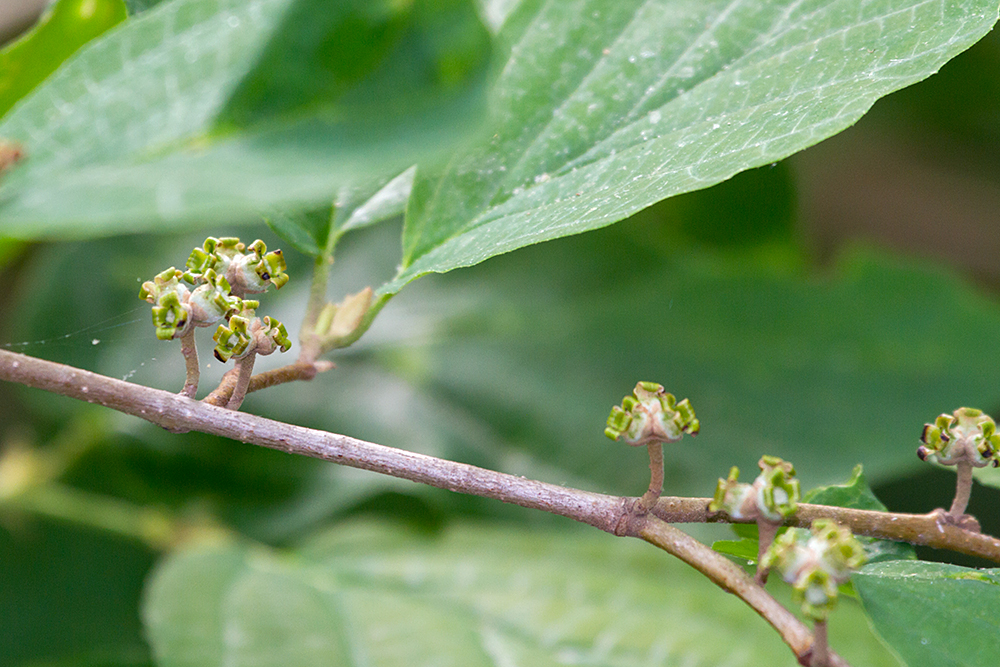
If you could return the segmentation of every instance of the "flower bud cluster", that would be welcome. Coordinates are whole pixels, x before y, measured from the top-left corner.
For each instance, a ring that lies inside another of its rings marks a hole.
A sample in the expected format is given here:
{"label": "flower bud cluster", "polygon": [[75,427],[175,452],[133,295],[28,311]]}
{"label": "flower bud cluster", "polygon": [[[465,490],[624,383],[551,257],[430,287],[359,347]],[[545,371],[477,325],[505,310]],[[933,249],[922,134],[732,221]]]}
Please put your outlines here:
{"label": "flower bud cluster", "polygon": [[183,279],[193,284],[197,283],[209,270],[225,276],[231,288],[232,293],[242,297],[247,294],[263,293],[270,283],[279,289],[289,281],[286,263],[280,250],[268,252],[265,243],[259,239],[247,246],[234,237],[218,238],[208,237],[201,248],[195,248],[187,260]]}
{"label": "flower bud cluster", "polygon": [[153,305],[152,318],[158,339],[167,340],[184,336],[194,328],[219,325],[214,337],[216,342],[215,355],[220,361],[243,357],[252,352],[268,354],[277,349],[285,352],[291,345],[284,325],[275,319],[266,316],[263,321],[253,315],[260,302],[243,298],[246,294],[264,292],[270,283],[279,288],[287,283],[286,264],[280,251],[268,252],[263,241],[258,240],[247,246],[235,238],[216,239],[209,236],[202,248],[195,248],[187,261],[184,273],[173,266],[142,285],[139,297]]}
{"label": "flower bud cluster", "polygon": [[813,522],[809,534],[801,530],[790,530],[779,536],[767,551],[762,562],[763,567],[777,569],[782,575],[784,580],[793,587],[794,598],[801,604],[803,613],[815,621],[824,621],[837,602],[838,586],[847,582],[852,571],[863,565],[866,559],[863,547],[848,529],[829,519],[819,519]]}
{"label": "flower bud cluster", "polygon": [[996,434],[996,425],[994,420],[980,410],[963,407],[950,414],[941,414],[933,424],[926,424],[921,437],[922,444],[916,452],[922,460],[948,465],[967,463],[975,467],[996,466],[1000,465],[1000,434]]}
{"label": "flower bud cluster", "polygon": [[673,395],[665,392],[663,386],[650,382],[638,382],[631,396],[624,397],[621,406],[614,406],[608,418],[605,433],[610,439],[622,441],[633,446],[644,445],[654,442],[676,442],[685,434],[696,435],[699,430],[699,423],[687,398],[678,403]]}
{"label": "flower bud cluster", "polygon": [[723,512],[735,520],[752,519],[762,519],[772,522],[780,522],[795,513],[800,496],[800,486],[792,464],[775,456],[764,456],[758,462],[761,472],[752,484],[738,482],[739,471],[737,467],[732,467],[727,480],[719,479],[715,494],[708,508],[714,512]]}

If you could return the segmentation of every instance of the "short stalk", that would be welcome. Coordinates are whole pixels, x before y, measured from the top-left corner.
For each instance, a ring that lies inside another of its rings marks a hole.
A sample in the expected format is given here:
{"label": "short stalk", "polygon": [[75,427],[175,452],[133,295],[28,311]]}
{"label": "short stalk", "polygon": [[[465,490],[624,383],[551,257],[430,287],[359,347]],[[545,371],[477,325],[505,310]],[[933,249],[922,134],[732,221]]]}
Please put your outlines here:
{"label": "short stalk", "polygon": [[755,575],[755,580],[758,584],[762,585],[766,584],[768,576],[769,569],[762,566],[764,556],[776,537],[778,531],[782,524],[760,519],[757,522],[759,539],[758,540],[758,548],[757,567]]}
{"label": "short stalk", "polygon": [[181,350],[185,360],[186,374],[185,384],[180,394],[189,398],[196,397],[200,376],[200,370],[195,338],[195,327],[189,326],[188,331],[180,337],[181,343]]}
{"label": "short stalk", "polygon": [[829,663],[829,651],[827,631],[827,622],[824,620],[817,620],[814,625],[812,653],[810,659],[809,667],[827,667]]}
{"label": "short stalk", "polygon": [[954,499],[951,508],[948,513],[952,519],[957,521],[964,515],[967,508],[971,493],[973,465],[967,461],[959,461],[956,467],[957,476],[956,491]]}
{"label": "short stalk", "polygon": [[654,507],[659,499],[662,493],[664,479],[663,458],[663,451],[662,442],[656,441],[648,443],[647,447],[649,455],[651,480],[649,488],[641,498],[638,503],[638,508],[640,512],[645,513]]}
{"label": "short stalk", "polygon": [[227,409],[234,410],[239,410],[246,395],[251,379],[256,353],[252,350],[245,356],[237,361],[237,377],[233,392],[226,406]]}

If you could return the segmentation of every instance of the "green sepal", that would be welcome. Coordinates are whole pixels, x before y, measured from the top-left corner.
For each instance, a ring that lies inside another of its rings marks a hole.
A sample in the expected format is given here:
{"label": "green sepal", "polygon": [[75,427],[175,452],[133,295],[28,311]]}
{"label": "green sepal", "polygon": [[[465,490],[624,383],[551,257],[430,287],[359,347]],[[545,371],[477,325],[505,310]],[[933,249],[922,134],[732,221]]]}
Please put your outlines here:
{"label": "green sepal", "polygon": [[628,411],[619,406],[614,406],[607,420],[607,425],[604,432],[607,437],[613,440],[617,440],[623,431],[627,430],[631,422],[631,416]]}
{"label": "green sepal", "polygon": [[[218,257],[204,249],[200,248],[194,248],[188,258],[185,264],[187,271],[184,272],[184,279],[191,284],[195,284],[200,280],[202,275],[209,270],[213,270],[218,266],[219,262]],[[205,243],[205,248],[215,245],[210,243],[207,239]]]}
{"label": "green sepal", "polygon": [[278,290],[286,284],[290,278],[286,272],[287,266],[281,250],[275,250],[264,255],[255,269],[262,281],[270,281]]}
{"label": "green sepal", "polygon": [[262,327],[260,331],[260,335],[270,340],[281,352],[285,352],[291,347],[292,343],[289,337],[285,326],[278,320],[269,316],[265,316],[262,321]]}

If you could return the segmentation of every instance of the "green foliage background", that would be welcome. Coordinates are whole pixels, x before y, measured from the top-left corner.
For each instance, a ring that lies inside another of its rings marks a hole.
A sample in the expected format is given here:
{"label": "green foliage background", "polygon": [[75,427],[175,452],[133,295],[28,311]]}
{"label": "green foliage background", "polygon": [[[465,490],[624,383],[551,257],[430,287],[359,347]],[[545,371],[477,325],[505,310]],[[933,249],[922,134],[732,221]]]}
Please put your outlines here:
{"label": "green foliage background", "polygon": [[[358,67],[349,87],[304,100],[282,91],[282,109],[256,107],[245,91],[277,84],[272,73],[316,64],[284,63],[280,40],[305,28],[314,3],[265,1],[256,39],[235,31],[226,46],[259,58],[229,58],[209,82],[195,75],[161,102],[188,111],[173,125],[154,100],[139,112],[114,95],[157,82],[193,46],[223,49],[175,27],[181,19],[198,29],[258,5],[210,1],[144,10],[158,3],[131,3],[132,19],[64,67],[0,121],[0,136],[24,139],[30,158],[0,182],[0,223],[7,347],[152,386],[179,389],[184,377],[177,346],[154,341],[137,284],[184,257],[207,234],[261,237],[286,251],[293,283],[261,300],[268,313],[294,324],[302,317],[311,263],[338,242],[329,294],[335,299],[369,284],[395,296],[359,343],[333,357],[339,367],[313,381],[250,395],[245,411],[520,475],[607,493],[638,494],[648,475],[641,452],[620,451],[600,435],[607,410],[640,379],[656,380],[694,404],[704,431],[667,454],[666,493],[707,496],[732,464],[748,472],[764,452],[794,461],[806,487],[843,481],[860,462],[878,497],[893,510],[926,511],[949,502],[954,477],[923,467],[913,454],[922,423],[964,404],[997,413],[1000,315],[995,296],[996,209],[1000,42],[994,31],[928,80],[885,98],[851,130],[786,160],[770,164],[850,125],[880,96],[920,79],[978,39],[996,18],[996,3],[878,5],[888,18],[872,22],[851,2],[797,4],[803,33],[755,42],[761,26],[790,8],[778,3],[734,3],[727,14],[709,3],[590,3],[598,18],[551,3],[522,2],[495,43],[477,23],[464,31],[451,84],[398,90],[399,69]],[[215,665],[226,656],[236,664],[469,665],[794,664],[794,660],[761,620],[690,570],[651,550],[524,510],[199,435],[179,436],[73,401],[4,384],[3,451],[26,448],[66,465],[52,487],[64,505],[24,507],[0,498],[0,665]],[[856,665],[937,664],[940,637],[906,635],[923,621],[896,617],[903,562],[867,571],[858,590],[890,651],[869,630],[860,604],[848,598],[834,616],[831,643]],[[223,524],[241,536],[238,542],[198,541],[172,554],[86,527],[99,519],[62,520],[75,501],[112,500],[127,513],[151,507],[176,521]],[[697,47],[708,10],[721,26],[723,62],[697,59],[690,74],[701,86],[661,77],[658,58],[594,45],[634,46],[667,22]],[[412,14],[371,19],[405,35],[398,65],[421,53],[432,70],[438,11],[466,16],[464,2],[428,3]],[[83,92],[73,112],[50,114],[54,99],[103,66],[129,33],[147,40],[123,62],[139,67],[132,78],[107,77],[104,98]],[[420,162],[404,226],[400,196],[363,208],[389,181],[414,160]],[[994,489],[976,488],[971,510],[994,535],[1000,530]],[[968,664],[989,664],[989,631],[958,645]],[[964,202],[952,210],[912,206],[929,192]],[[58,126],[39,146],[30,142],[41,118]],[[506,3],[484,3],[488,25],[498,25]],[[390,99],[396,91],[403,101],[374,113],[363,101]],[[413,280],[524,247],[462,271]],[[206,90],[240,91],[199,107]],[[186,195],[163,204],[164,184]],[[964,605],[947,603],[940,614],[961,614]],[[769,71],[795,73],[774,84]],[[341,203],[331,226],[329,200]]]}

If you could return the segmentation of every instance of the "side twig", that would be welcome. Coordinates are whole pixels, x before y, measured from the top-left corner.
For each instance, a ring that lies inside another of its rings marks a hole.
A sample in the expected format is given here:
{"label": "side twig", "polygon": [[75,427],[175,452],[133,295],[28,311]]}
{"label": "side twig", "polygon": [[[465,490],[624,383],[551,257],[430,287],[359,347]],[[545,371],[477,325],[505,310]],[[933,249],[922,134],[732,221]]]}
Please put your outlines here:
{"label": "side twig", "polygon": [[[736,595],[774,627],[802,665],[811,665],[814,642],[813,634],[797,617],[779,603],[749,576],[741,567],[685,533],[652,515],[636,516],[628,525],[628,533],[633,534],[679,558],[696,569],[724,590]],[[831,650],[825,655],[828,667],[845,667],[849,664]]]}

